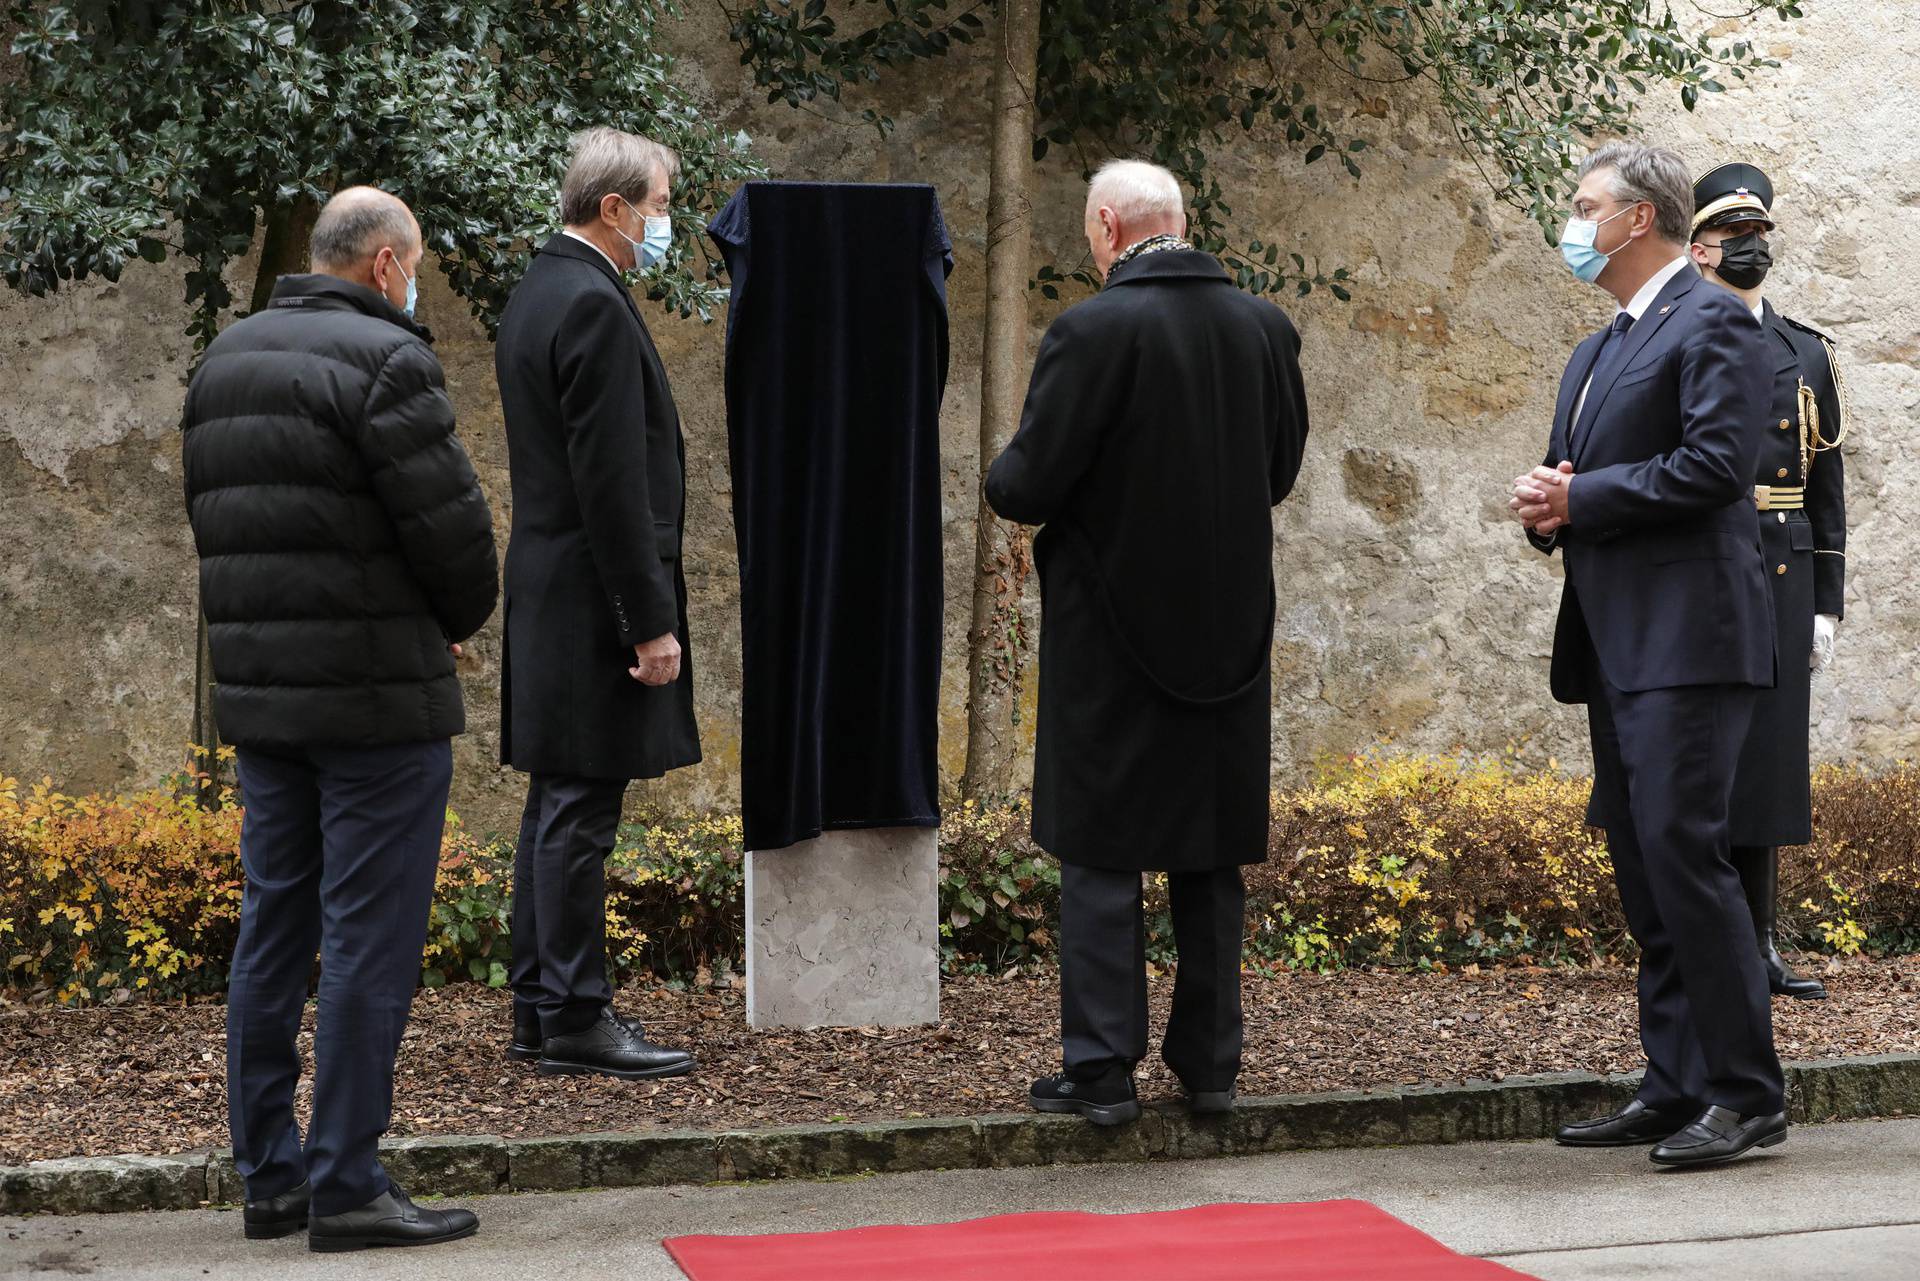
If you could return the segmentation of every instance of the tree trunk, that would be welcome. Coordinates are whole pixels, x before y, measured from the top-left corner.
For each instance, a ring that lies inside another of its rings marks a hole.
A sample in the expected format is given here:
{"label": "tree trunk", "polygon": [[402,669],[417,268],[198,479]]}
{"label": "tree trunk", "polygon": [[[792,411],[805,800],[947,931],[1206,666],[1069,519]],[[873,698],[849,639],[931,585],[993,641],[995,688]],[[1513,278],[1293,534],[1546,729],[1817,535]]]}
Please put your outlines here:
{"label": "tree trunk", "polygon": [[[319,208],[305,197],[267,210],[265,235],[248,313],[264,309],[270,300],[275,283],[280,276],[305,269],[309,240]],[[197,625],[195,690],[191,742],[206,753],[198,765],[197,799],[207,808],[216,806],[225,783],[223,765],[219,757],[220,744],[213,704],[214,679],[205,613],[196,609]]]}
{"label": "tree trunk", "polygon": [[[992,132],[986,267],[987,282],[979,449],[982,473],[1015,432],[1026,383],[1031,217],[1032,128],[1041,0],[1000,0],[1000,25],[992,93]],[[1011,790],[1027,635],[1020,601],[1030,565],[1029,532],[998,520],[981,494],[977,516],[973,603],[968,648],[969,687],[966,762],[961,791],[971,797],[998,795]]]}

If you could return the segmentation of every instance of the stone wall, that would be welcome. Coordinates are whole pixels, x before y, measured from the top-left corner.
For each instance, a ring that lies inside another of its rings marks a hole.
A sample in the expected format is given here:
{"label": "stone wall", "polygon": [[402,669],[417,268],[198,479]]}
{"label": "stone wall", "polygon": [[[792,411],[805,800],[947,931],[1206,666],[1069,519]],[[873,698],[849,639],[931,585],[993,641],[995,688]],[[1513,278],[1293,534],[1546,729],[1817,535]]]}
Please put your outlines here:
{"label": "stone wall", "polygon": [[[1387,740],[1417,750],[1516,750],[1528,761],[1584,765],[1584,724],[1544,693],[1558,568],[1527,550],[1504,514],[1504,483],[1541,454],[1560,366],[1578,336],[1604,322],[1611,302],[1571,280],[1532,224],[1494,201],[1429,104],[1414,93],[1370,97],[1329,84],[1328,105],[1367,115],[1376,140],[1359,183],[1262,138],[1236,144],[1216,164],[1245,232],[1356,270],[1353,302],[1318,295],[1290,306],[1303,333],[1314,430],[1301,485],[1281,514],[1275,560],[1280,600],[1273,729],[1275,778],[1294,777],[1318,755]],[[136,264],[118,285],[91,283],[46,300],[0,297],[0,770],[86,789],[148,782],[176,764],[189,728],[194,558],[182,511],[175,427],[188,357],[178,267]],[[1645,107],[1647,133],[1680,148],[1698,170],[1736,155],[1763,164],[1779,186],[1780,253],[1771,293],[1790,312],[1835,334],[1847,362],[1856,422],[1848,456],[1853,536],[1848,610],[1836,667],[1815,685],[1815,751],[1825,759],[1882,760],[1914,753],[1920,577],[1896,533],[1914,514],[1910,423],[1920,392],[1920,310],[1907,283],[1920,268],[1920,149],[1911,140],[1911,68],[1920,57],[1920,12],[1875,0],[1809,0],[1805,20],[1758,28],[1784,68],[1709,99],[1690,117],[1663,97]],[[986,181],[987,60],[978,49],[883,89],[877,102],[901,122],[893,137],[762,104],[725,44],[721,17],[701,6],[682,25],[683,73],[729,122],[750,132],[779,177],[935,182],[955,241],[952,374],[942,424],[948,601],[941,757],[953,776],[964,756],[964,652],[974,508]],[[661,316],[651,322],[677,386],[690,446],[688,563],[705,765],[634,792],[636,801],[724,807],[736,798],[739,689],[738,613],[721,385],[722,330]],[[489,344],[437,272],[424,275],[422,315],[436,329],[462,426],[505,535],[510,496]],[[460,743],[454,803],[482,831],[510,828],[521,787],[496,761],[498,618],[464,661],[473,731]],[[1078,172],[1056,151],[1041,168],[1036,202],[1042,253],[1079,260]],[[1034,342],[1056,308],[1034,298]]]}

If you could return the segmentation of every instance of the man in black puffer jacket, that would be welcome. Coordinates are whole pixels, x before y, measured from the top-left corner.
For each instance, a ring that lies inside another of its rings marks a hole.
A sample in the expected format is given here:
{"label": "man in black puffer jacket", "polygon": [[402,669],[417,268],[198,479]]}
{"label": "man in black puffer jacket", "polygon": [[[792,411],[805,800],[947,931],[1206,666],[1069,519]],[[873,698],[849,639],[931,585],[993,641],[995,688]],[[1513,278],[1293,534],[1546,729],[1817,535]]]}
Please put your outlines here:
{"label": "man in black puffer jacket", "polygon": [[[489,510],[455,426],[440,366],[412,313],[423,242],[417,223],[399,199],[366,187],[340,192],[319,215],[312,241],[314,274],[282,277],[267,309],[232,326],[209,347],[189,386],[184,417],[184,471],[216,683],[214,702],[221,735],[236,747],[245,815],[240,846],[247,880],[227,1006],[229,1107],[235,1162],[247,1185],[246,1236],[279,1237],[309,1226],[313,1250],[455,1240],[477,1230],[471,1212],[417,1208],[386,1178],[375,1149],[390,1120],[393,1065],[418,978],[451,778],[451,737],[465,730],[457,647],[486,621],[497,601],[497,562]],[[293,1103],[301,1063],[296,1041],[316,950],[321,955],[311,1127],[303,1142]]]}

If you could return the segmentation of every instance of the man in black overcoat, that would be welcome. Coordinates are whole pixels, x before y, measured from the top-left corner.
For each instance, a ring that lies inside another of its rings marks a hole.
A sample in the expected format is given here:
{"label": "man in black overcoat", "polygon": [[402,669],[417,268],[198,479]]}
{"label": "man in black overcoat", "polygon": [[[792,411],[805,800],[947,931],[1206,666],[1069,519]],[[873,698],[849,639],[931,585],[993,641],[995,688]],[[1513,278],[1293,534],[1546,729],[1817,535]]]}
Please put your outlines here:
{"label": "man in black overcoat", "polygon": [[1042,527],[1034,543],[1043,596],[1033,820],[1034,839],[1062,862],[1061,955],[1063,1073],[1035,1083],[1030,1100],[1042,1112],[1077,1112],[1102,1125],[1139,1116],[1132,1072],[1149,1048],[1141,873],[1166,874],[1179,964],[1163,1055],[1197,1112],[1230,1108],[1243,1045],[1239,979],[1245,898],[1240,867],[1265,860],[1270,819],[1270,654],[1274,615],[1272,508],[1288,494],[1299,471],[1308,424],[1295,329],[1280,307],[1237,290],[1216,259],[1186,244],[1182,194],[1168,171],[1138,162],[1114,162],[1095,175],[1086,207],[1086,231],[1104,291],[1055,320],[1042,342],[1018,434],[989,470],[985,494],[1001,517]]}
{"label": "man in black overcoat", "polygon": [[1616,141],[1586,158],[1561,246],[1569,268],[1617,300],[1613,321],[1579,345],[1563,376],[1545,463],[1515,482],[1511,504],[1536,548],[1562,553],[1565,578],[1550,672],[1555,699],[1588,706],[1594,764],[1589,822],[1604,828],[1624,912],[1640,951],[1639,1016],[1648,1067],[1634,1101],[1615,1114],[1564,1126],[1556,1137],[1569,1147],[1653,1144],[1652,1161],[1667,1166],[1713,1165],[1786,1138],[1783,1074],[1774,1047],[1767,985],[1730,848],[1729,810],[1736,766],[1759,693],[1776,682],[1773,619],[1752,488],[1771,368],[1760,328],[1737,297],[1703,282],[1687,257],[1694,198],[1684,162],[1671,151]]}
{"label": "man in black overcoat", "polygon": [[579,134],[562,188],[563,231],[541,247],[504,312],[495,357],[510,455],[514,507],[506,564],[501,761],[531,775],[515,857],[512,985],[515,997],[511,1058],[537,1061],[541,1073],[651,1077],[682,1074],[695,1066],[687,1053],[654,1045],[614,1010],[605,959],[605,860],[614,846],[626,785],[699,761],[681,555],[684,508],[684,443],[666,372],[622,274],[655,263],[669,243],[669,188],[678,163],[672,152],[642,137],[600,127]]}
{"label": "man in black overcoat", "polygon": [[1846,535],[1844,464],[1840,447],[1846,433],[1844,387],[1831,341],[1817,330],[1781,314],[1761,293],[1773,260],[1767,236],[1773,229],[1773,186],[1764,171],[1739,162],[1717,166],[1695,181],[1695,222],[1689,253],[1705,278],[1735,293],[1762,324],[1771,378],[1753,491],[1773,596],[1779,683],[1759,699],[1737,772],[1731,811],[1732,860],[1739,873],[1771,991],[1801,999],[1824,999],[1827,990],[1819,979],[1799,974],[1779,955],[1775,935],[1780,846],[1806,845],[1812,838],[1809,734],[1812,676],[1830,662],[1843,609]]}

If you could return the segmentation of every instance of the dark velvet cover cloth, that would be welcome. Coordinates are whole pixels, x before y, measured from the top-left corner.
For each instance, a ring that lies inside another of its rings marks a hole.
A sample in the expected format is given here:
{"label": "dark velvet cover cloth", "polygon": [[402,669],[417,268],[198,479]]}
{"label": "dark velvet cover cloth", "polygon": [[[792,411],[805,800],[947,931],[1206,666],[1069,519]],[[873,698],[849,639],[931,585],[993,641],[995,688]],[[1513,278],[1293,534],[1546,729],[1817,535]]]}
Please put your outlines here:
{"label": "dark velvet cover cloth", "polygon": [[938,416],[950,357],[944,280],[952,267],[951,244],[930,186],[756,182],[743,187],[708,227],[731,272],[726,395],[742,608],[743,672],[742,804],[747,848],[774,850],[834,829],[937,825],[937,727],[943,604]]}

